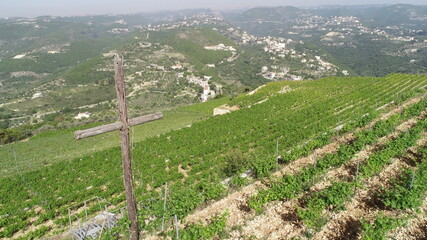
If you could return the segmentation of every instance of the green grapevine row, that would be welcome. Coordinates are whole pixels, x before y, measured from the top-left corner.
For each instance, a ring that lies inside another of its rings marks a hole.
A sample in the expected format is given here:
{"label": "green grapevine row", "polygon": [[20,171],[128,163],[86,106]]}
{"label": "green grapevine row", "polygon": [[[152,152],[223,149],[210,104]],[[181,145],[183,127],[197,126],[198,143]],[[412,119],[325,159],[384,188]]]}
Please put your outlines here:
{"label": "green grapevine row", "polygon": [[[403,115],[397,114],[385,121],[379,121],[370,129],[362,131],[356,134],[356,139],[352,141],[349,145],[341,145],[335,154],[329,154],[317,161],[317,166],[310,166],[305,168],[295,175],[285,175],[281,180],[271,182],[271,189],[262,190],[255,196],[249,200],[248,204],[252,209],[260,210],[262,205],[273,200],[278,200],[295,197],[314,183],[313,180],[316,176],[323,174],[328,168],[338,166],[350,160],[354,154],[360,151],[365,145],[374,143],[379,138],[391,132],[394,128],[398,124],[402,117],[409,117],[408,114]],[[375,154],[368,162],[367,167],[362,167],[362,173],[368,175],[367,171],[373,172],[379,168],[378,158]],[[393,147],[381,154],[380,157],[390,156],[391,154],[402,150],[402,147],[407,146],[403,144],[398,144],[399,148]],[[415,114],[422,110],[419,105],[426,107],[427,101],[425,100],[419,103],[418,103],[416,107],[412,107],[410,111]],[[404,139],[400,142],[405,142],[409,137],[413,141],[409,134],[404,134]],[[378,167],[377,169],[372,169],[371,165]],[[418,109],[419,111],[411,110],[413,109]],[[415,131],[419,131],[419,127]]]}
{"label": "green grapevine row", "polygon": [[[339,182],[333,182],[331,186],[317,193],[309,200],[304,209],[299,209],[298,212],[300,217],[307,226],[320,228],[325,223],[325,219],[321,212],[328,208],[330,208],[339,210],[343,208],[343,203],[352,197],[354,190],[357,185],[353,182]],[[425,119],[419,122],[407,132],[401,134],[395,139],[389,142],[382,149],[377,151],[370,156],[368,160],[360,165],[360,169],[371,169],[369,174],[361,175],[360,178],[366,178],[372,176],[373,173],[377,173],[389,162],[391,158],[402,155],[406,149],[414,145],[421,136],[422,132],[427,130],[427,120]],[[422,199],[418,199],[419,202]]]}

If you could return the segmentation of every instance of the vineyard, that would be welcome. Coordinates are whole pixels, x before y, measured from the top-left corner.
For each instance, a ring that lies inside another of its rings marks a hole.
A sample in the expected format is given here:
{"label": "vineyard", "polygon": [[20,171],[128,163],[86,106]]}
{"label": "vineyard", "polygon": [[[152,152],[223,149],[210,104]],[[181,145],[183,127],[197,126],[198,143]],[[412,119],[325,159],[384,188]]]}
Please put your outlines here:
{"label": "vineyard", "polygon": [[[424,239],[427,235],[427,186],[427,119],[427,77],[419,75],[393,74],[383,78],[361,77],[340,78],[336,77],[300,82],[272,82],[250,94],[244,94],[228,101],[228,106],[239,106],[240,110],[194,123],[190,126],[148,138],[133,145],[133,160],[135,195],[139,204],[140,223],[145,235],[158,238],[175,235],[171,221],[176,215],[180,222],[180,239],[209,239],[216,235],[221,239],[282,239],[287,238],[340,239],[386,239],[394,235],[402,239]],[[124,204],[120,148],[114,147],[74,159],[56,162],[49,166],[0,178],[0,238],[29,239],[56,235],[68,229],[68,207],[98,195],[121,208]],[[99,211],[98,205],[90,205],[88,213],[94,215]],[[160,232],[162,219],[166,219],[166,229]],[[113,231],[105,233],[106,240],[114,236]],[[76,210],[74,214],[83,218],[84,212]]]}

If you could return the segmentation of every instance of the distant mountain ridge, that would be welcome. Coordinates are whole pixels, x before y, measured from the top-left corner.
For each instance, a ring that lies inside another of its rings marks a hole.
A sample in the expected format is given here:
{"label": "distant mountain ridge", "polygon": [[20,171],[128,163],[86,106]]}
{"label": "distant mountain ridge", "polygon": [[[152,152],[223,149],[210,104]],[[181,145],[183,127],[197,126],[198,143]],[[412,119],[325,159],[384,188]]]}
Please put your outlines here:
{"label": "distant mountain ridge", "polygon": [[393,4],[395,5],[338,5],[322,6],[310,8],[300,8],[288,6],[266,7],[258,7],[250,9],[244,12],[239,17],[235,16],[234,20],[247,21],[261,20],[272,21],[282,21],[294,19],[307,14],[326,16],[336,16],[351,15],[359,17],[365,20],[372,20],[383,23],[394,23],[397,21],[417,21],[410,18],[427,15],[427,5]]}

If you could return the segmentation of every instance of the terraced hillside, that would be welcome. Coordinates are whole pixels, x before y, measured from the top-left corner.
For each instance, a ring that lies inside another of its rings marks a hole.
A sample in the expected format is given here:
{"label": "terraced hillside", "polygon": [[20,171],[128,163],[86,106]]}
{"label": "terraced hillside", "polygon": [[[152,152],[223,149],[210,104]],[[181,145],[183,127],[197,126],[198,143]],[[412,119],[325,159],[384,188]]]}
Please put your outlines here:
{"label": "terraced hillside", "polygon": [[[426,194],[425,182],[426,136],[427,78],[422,76],[395,74],[382,78],[330,78],[300,82],[273,82],[252,92],[228,101],[229,106],[238,106],[240,110],[194,123],[188,127],[155,136],[135,144],[133,152],[136,197],[139,202],[140,223],[145,235],[157,238],[174,235],[171,218],[176,215],[181,222],[180,236],[184,239],[210,238],[217,235],[221,238],[257,238],[280,239],[286,238],[345,239],[357,236],[367,239],[375,239],[395,233],[405,239],[425,236]],[[124,199],[120,163],[120,151],[117,147],[97,152],[80,158],[56,162],[51,165],[32,171],[1,178],[0,201],[0,236],[13,239],[49,236],[67,230],[69,206],[96,196],[104,198],[119,207],[124,206]],[[168,183],[168,196],[164,212],[163,190]],[[80,207],[71,213],[84,218],[85,213]],[[89,216],[99,211],[97,205],[90,205]],[[164,215],[167,229],[158,235]],[[113,233],[107,232],[105,238]]]}

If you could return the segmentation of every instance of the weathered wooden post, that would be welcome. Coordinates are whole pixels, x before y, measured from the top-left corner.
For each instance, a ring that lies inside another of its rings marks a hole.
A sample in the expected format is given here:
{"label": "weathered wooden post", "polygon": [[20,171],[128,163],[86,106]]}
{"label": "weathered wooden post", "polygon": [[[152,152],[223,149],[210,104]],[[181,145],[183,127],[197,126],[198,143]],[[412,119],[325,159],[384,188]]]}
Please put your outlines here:
{"label": "weathered wooden post", "polygon": [[128,216],[131,222],[130,232],[132,240],[136,240],[139,239],[139,235],[137,213],[136,205],[133,187],[133,182],[131,160],[130,154],[129,127],[140,124],[160,119],[164,116],[159,112],[148,115],[131,119],[128,119],[127,114],[126,98],[123,68],[123,60],[121,56],[116,55],[114,59],[115,77],[115,83],[118,101],[120,123],[114,123],[80,131],[75,131],[75,138],[79,139],[92,136],[120,129],[121,147],[122,157],[123,173],[126,197]]}
{"label": "weathered wooden post", "polygon": [[128,216],[131,222],[130,232],[132,240],[136,240],[139,238],[138,223],[136,206],[133,188],[132,169],[131,167],[130,152],[129,125],[127,115],[127,110],[125,90],[124,76],[123,71],[123,60],[120,56],[116,55],[114,59],[115,77],[115,83],[118,101],[119,116],[121,124],[120,134],[121,142],[122,161],[124,182],[125,187]]}

